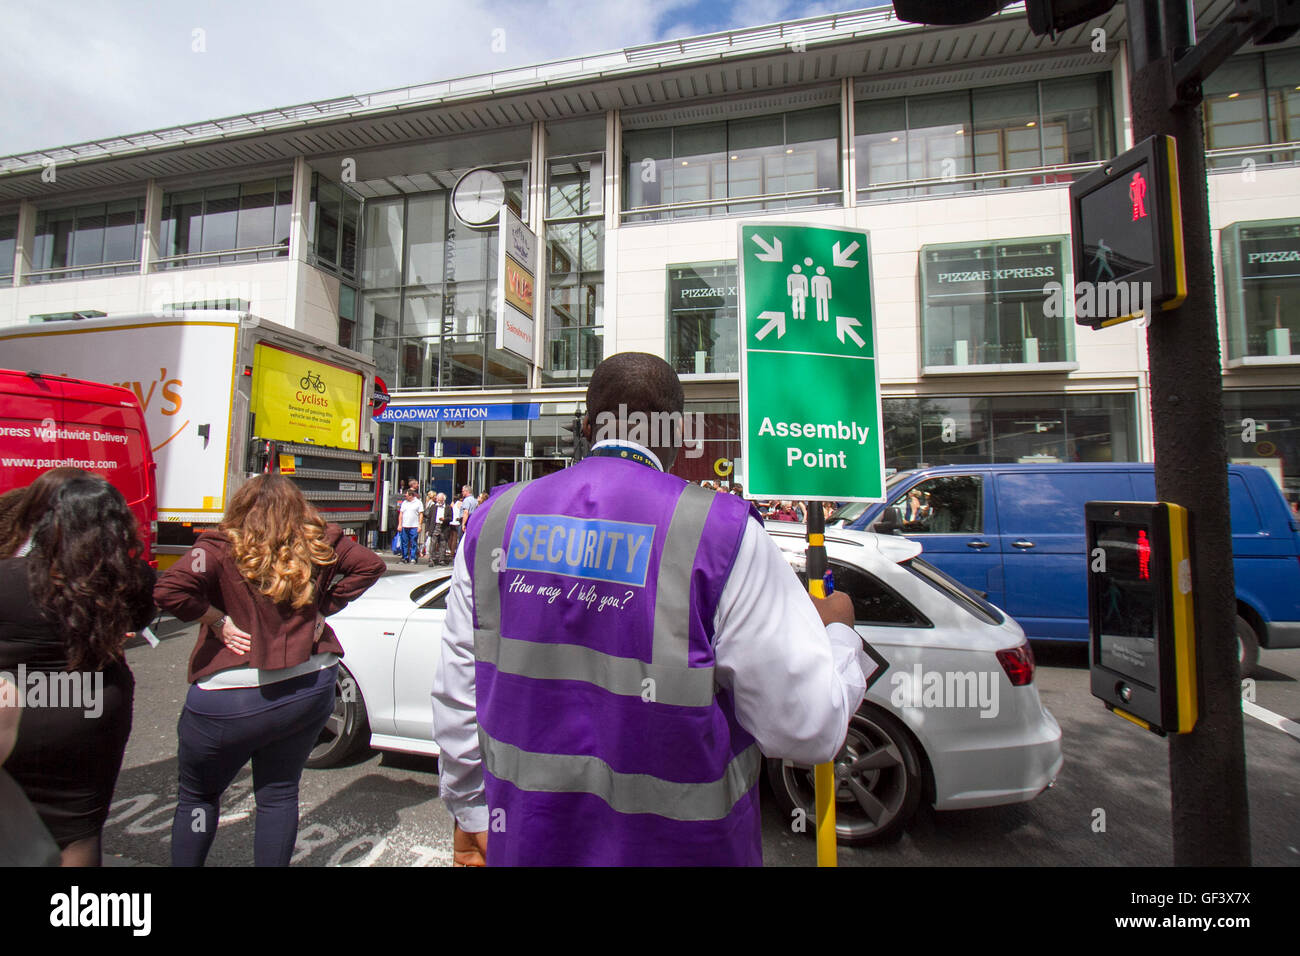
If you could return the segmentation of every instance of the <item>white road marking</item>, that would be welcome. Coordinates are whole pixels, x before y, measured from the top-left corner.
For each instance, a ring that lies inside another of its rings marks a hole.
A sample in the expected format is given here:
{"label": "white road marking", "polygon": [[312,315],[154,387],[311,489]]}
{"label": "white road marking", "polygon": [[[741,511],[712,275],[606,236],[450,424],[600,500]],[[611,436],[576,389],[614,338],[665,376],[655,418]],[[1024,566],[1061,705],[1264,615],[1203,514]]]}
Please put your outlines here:
{"label": "white road marking", "polygon": [[1243,712],[1290,735],[1300,741],[1300,724],[1264,708],[1252,702],[1243,700],[1242,704]]}

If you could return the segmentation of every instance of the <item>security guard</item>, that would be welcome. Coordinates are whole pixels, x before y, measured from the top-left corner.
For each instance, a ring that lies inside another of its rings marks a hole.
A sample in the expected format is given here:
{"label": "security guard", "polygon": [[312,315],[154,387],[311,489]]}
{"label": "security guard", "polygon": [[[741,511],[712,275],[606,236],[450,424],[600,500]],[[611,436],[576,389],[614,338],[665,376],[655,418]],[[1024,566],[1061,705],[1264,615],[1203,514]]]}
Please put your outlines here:
{"label": "security guard", "polygon": [[682,440],[683,389],[671,365],[647,353],[619,353],[600,363],[589,384],[584,435],[594,441],[590,457],[560,473],[497,489],[476,513],[457,556],[433,695],[443,801],[456,820],[456,862],[508,865],[762,865],[758,784],[763,755],[814,765],[836,755],[863,695],[871,665],[854,630],[851,600],[840,592],[821,602],[811,599],[747,502],[667,475]]}

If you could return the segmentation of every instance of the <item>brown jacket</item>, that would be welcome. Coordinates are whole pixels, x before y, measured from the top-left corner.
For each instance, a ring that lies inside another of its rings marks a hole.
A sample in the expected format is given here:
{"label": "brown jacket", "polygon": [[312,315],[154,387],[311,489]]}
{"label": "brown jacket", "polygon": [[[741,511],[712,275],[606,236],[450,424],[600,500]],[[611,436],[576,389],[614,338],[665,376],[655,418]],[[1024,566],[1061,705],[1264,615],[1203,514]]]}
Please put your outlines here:
{"label": "brown jacket", "polygon": [[192,684],[219,671],[235,667],[282,669],[302,663],[315,653],[331,652],[341,656],[344,652],[331,627],[320,618],[323,627],[317,632],[318,615],[334,614],[363,593],[385,572],[385,561],[370,550],[345,537],[339,525],[328,524],[325,539],[336,551],[338,563],[318,569],[316,601],[296,610],[287,604],[276,604],[240,575],[229,540],[220,530],[201,533],[193,549],[163,574],[153,592],[157,605],[183,621],[197,620],[212,606],[228,614],[233,624],[251,635],[251,650],[243,656],[228,649],[213,626],[203,626],[189,662],[188,679]]}

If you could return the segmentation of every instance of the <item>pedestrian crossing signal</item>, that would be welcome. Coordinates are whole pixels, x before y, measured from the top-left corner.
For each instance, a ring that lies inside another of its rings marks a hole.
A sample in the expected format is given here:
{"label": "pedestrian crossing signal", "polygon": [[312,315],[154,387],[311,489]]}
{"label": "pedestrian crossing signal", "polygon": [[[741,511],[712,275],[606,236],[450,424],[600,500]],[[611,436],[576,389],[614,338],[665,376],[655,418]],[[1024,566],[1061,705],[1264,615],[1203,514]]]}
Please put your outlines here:
{"label": "pedestrian crossing signal", "polygon": [[1070,186],[1071,222],[1076,324],[1101,328],[1179,306],[1186,297],[1186,274],[1178,180],[1176,144],[1171,136],[1154,136]]}
{"label": "pedestrian crossing signal", "polygon": [[1191,732],[1197,720],[1198,682],[1195,654],[1195,625],[1189,525],[1187,509],[1168,502],[1087,502],[1085,508],[1087,535],[1091,690],[1111,711],[1159,735]]}

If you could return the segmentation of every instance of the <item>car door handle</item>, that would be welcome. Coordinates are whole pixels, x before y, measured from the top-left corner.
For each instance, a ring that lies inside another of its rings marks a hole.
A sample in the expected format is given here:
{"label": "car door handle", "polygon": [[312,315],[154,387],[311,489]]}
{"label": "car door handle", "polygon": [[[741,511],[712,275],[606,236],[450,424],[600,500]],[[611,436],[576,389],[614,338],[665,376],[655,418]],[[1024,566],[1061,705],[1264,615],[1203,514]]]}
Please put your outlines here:
{"label": "car door handle", "polygon": [[974,549],[983,550],[989,546],[987,542],[979,540],[974,540],[967,542],[967,546]]}
{"label": "car door handle", "polygon": [[1011,542],[1013,547],[1021,549],[1031,549],[1035,547],[1034,542],[1023,539]]}

